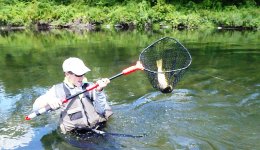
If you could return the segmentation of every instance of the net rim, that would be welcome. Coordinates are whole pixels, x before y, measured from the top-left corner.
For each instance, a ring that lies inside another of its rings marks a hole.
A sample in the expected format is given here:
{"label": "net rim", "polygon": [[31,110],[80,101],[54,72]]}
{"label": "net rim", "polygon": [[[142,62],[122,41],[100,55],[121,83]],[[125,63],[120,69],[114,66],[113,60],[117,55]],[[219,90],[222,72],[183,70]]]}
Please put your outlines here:
{"label": "net rim", "polygon": [[164,39],[166,39],[166,38],[175,40],[176,42],[182,46],[187,53],[190,59],[189,59],[190,61],[186,66],[178,69],[163,71],[160,72],[151,70],[146,68],[144,68],[144,70],[149,72],[156,73],[156,74],[159,73],[169,73],[183,70],[187,69],[191,64],[192,60],[191,54],[189,52],[186,47],[185,47],[176,39],[171,37],[165,36],[167,37],[163,37],[155,41],[144,49],[142,51],[139,56],[139,61],[142,62],[141,59],[142,54],[150,47],[156,43]]}

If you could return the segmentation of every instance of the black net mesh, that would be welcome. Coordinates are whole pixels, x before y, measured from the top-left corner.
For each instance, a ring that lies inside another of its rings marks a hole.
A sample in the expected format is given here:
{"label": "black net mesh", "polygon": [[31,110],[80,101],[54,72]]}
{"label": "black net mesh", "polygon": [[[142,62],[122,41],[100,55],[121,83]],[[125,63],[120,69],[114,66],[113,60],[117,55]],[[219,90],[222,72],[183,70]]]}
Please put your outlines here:
{"label": "black net mesh", "polygon": [[180,43],[176,40],[174,38],[166,37],[165,37],[158,40],[152,44],[142,51],[142,52],[139,59],[144,67],[150,81],[154,88],[158,89],[159,90],[164,93],[168,93],[171,92],[176,85],[180,80],[188,66],[191,64],[191,56],[187,49]]}

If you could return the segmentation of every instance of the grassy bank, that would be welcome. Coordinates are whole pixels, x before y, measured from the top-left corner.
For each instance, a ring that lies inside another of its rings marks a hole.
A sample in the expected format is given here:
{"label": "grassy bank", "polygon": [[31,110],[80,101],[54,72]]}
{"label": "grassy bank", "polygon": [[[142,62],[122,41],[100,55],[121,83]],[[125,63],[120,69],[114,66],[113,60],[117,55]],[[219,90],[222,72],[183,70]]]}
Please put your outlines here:
{"label": "grassy bank", "polygon": [[5,27],[18,27],[27,28],[31,27],[42,28],[83,28],[92,29],[97,27],[106,28],[111,28],[116,27],[125,29],[134,28],[142,29],[177,28],[185,28],[189,29],[206,28],[228,28],[251,29],[259,30],[260,26],[260,10],[258,6],[254,5],[237,7],[239,6],[228,6],[217,8],[200,7],[200,5],[191,2],[184,6],[164,3],[157,3],[156,5],[152,5],[146,1],[138,2],[132,2],[110,5],[89,5],[80,1],[64,4],[46,0],[38,1],[15,1],[15,2],[0,0],[0,26]]}

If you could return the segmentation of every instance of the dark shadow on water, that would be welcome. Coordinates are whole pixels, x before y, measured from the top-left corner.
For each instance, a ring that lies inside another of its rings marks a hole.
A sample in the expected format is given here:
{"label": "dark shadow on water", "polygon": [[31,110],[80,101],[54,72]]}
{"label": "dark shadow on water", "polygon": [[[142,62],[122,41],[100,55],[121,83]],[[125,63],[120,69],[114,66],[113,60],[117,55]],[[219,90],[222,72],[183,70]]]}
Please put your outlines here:
{"label": "dark shadow on water", "polygon": [[114,140],[108,136],[104,136],[93,132],[89,132],[83,133],[85,132],[77,133],[73,132],[73,133],[66,134],[62,134],[59,129],[57,129],[46,135],[42,137],[41,141],[43,145],[44,149],[53,149],[53,147],[57,147],[55,148],[62,147],[66,147],[70,149],[78,149],[78,148],[86,150],[90,150],[109,149],[119,149],[114,146],[116,144],[112,141]]}
{"label": "dark shadow on water", "polygon": [[75,132],[68,134],[64,135],[60,133],[60,134],[67,143],[75,147],[81,148],[84,149],[92,149],[90,150],[97,149],[117,149],[117,148],[113,146],[113,139],[108,138],[110,137],[105,136],[92,132],[88,131],[84,133],[84,131],[80,131],[82,132]]}
{"label": "dark shadow on water", "polygon": [[58,129],[42,137],[41,141],[43,145],[44,149],[51,149],[54,147],[58,148],[59,147],[67,147],[70,149],[74,149],[72,148],[78,149],[78,148],[86,150],[113,149],[113,150],[120,149],[125,146],[117,142],[116,138],[140,138],[146,136],[144,135],[134,135],[117,133],[103,132],[103,134],[95,132],[88,130],[81,130],[70,132],[66,134],[60,133],[62,132]]}

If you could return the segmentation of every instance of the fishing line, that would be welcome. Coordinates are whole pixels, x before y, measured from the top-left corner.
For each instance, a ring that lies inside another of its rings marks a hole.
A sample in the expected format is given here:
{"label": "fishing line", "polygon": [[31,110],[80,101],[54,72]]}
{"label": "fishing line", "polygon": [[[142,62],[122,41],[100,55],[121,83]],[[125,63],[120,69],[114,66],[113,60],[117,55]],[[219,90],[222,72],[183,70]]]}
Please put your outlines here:
{"label": "fishing line", "polygon": [[105,136],[110,136],[125,137],[136,138],[140,138],[146,136],[146,134],[140,135],[134,135],[128,134],[116,133],[112,133],[99,130],[95,129],[91,129],[92,131],[98,134]]}
{"label": "fishing line", "polygon": [[217,76],[211,75],[205,71],[198,70],[194,69],[188,69],[192,72],[195,72],[201,74],[215,79],[218,80],[222,81],[229,84],[234,85],[241,88],[248,89],[246,87],[242,85],[237,83],[233,83],[232,81],[229,81],[221,77]]}

